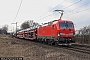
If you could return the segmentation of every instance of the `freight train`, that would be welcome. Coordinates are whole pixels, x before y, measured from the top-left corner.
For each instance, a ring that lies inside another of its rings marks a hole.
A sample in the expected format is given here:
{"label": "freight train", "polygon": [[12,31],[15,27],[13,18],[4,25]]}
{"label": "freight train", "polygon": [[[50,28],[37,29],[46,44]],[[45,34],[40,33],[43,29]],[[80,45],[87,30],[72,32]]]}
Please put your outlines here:
{"label": "freight train", "polygon": [[72,45],[70,44],[75,42],[74,35],[75,37],[75,30],[73,22],[69,20],[65,20],[59,19],[57,20],[52,21],[50,22],[42,24],[44,25],[40,25],[37,27],[33,27],[19,31],[17,32],[17,36],[18,38],[22,38],[31,40],[36,41],[43,42],[47,43],[51,45],[55,44],[56,45]]}
{"label": "freight train", "polygon": [[60,45],[74,43],[75,41],[74,37],[75,35],[75,31],[73,22],[68,20],[67,21],[65,20],[54,20],[54,21],[46,23],[41,26],[37,27],[34,27],[22,30],[17,32],[17,36],[18,38],[22,38],[32,40],[40,41],[45,42],[49,44],[55,44]]}

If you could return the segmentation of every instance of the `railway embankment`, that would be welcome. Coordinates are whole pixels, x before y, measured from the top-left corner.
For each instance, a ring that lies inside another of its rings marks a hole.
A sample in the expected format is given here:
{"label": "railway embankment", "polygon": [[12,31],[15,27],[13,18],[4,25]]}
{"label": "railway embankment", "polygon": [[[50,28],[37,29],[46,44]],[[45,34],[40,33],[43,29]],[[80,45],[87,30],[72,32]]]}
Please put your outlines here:
{"label": "railway embankment", "polygon": [[88,54],[80,52],[75,51],[60,47],[59,48],[57,47],[52,46],[40,43],[27,40],[21,39],[13,38],[8,35],[0,35],[0,57],[23,57],[24,60],[90,60],[90,54]]}

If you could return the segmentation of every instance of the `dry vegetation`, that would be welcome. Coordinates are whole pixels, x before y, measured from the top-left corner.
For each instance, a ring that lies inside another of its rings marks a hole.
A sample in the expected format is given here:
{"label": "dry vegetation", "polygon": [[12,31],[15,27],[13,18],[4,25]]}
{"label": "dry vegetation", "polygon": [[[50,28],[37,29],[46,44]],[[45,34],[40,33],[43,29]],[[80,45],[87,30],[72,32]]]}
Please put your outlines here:
{"label": "dry vegetation", "polygon": [[30,41],[19,39],[9,37],[11,36],[4,35],[0,35],[0,57],[23,57],[24,60],[80,60],[78,59],[85,60],[89,60],[90,56],[90,55],[84,54],[77,52],[70,51],[68,50],[64,50],[64,49],[51,46],[38,43]]}
{"label": "dry vegetation", "polygon": [[77,31],[76,38],[76,43],[85,44],[89,44],[90,46],[90,25],[88,26],[83,28]]}
{"label": "dry vegetation", "polygon": [[9,37],[11,36],[4,35],[0,35],[0,57],[23,57],[24,60],[57,60],[61,59],[62,60],[62,59],[67,60],[65,59],[71,60],[73,59],[69,58],[67,54],[64,54],[61,52],[53,50],[51,47],[49,48],[45,46],[42,47],[42,45],[36,43],[35,45],[35,42],[28,41],[28,42],[24,40],[13,38]]}

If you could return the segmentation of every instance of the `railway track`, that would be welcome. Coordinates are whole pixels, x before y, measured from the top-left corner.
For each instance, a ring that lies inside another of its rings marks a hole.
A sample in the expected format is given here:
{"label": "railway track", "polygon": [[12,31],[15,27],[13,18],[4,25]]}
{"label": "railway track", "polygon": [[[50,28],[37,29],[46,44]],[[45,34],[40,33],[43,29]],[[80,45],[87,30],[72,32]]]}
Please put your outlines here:
{"label": "railway track", "polygon": [[[84,45],[73,44],[70,46],[57,46],[53,45],[53,47],[56,47],[66,49],[74,51],[83,53],[90,54],[90,46]],[[45,42],[44,44],[46,45]],[[51,45],[50,44],[50,46],[51,46]]]}
{"label": "railway track", "polygon": [[90,47],[89,49],[85,49],[85,47],[81,48],[82,47],[71,46],[69,47],[62,47],[62,48],[74,51],[83,53],[90,54]]}
{"label": "railway track", "polygon": [[[39,44],[49,46],[53,47],[57,48],[57,47],[60,48],[70,50],[83,53],[90,54],[90,46],[82,45],[78,45],[76,44],[75,46],[75,44],[71,46],[57,46],[53,45],[53,46],[52,45],[48,45],[45,43],[38,42],[30,41],[31,42],[36,44],[39,45]],[[24,44],[28,44],[28,45],[30,44],[25,41],[27,43],[22,43]],[[22,40],[19,41],[20,43],[21,41]],[[25,39],[21,39],[23,40]],[[27,39],[27,41],[28,41],[28,40]]]}
{"label": "railway track", "polygon": [[[83,46],[83,47],[75,45],[71,46],[67,47],[69,46],[58,46],[52,45],[54,46],[50,45],[49,45],[45,43],[32,41],[22,39],[18,39],[15,41],[14,39],[12,43],[15,44],[20,44],[28,46],[31,46],[33,44],[38,47],[44,50],[45,51],[47,52],[45,54],[53,54],[57,52],[61,54],[63,53],[64,54],[69,54],[67,56],[73,57],[77,59],[78,58],[80,60],[80,59],[83,60],[84,59],[89,60],[90,58],[90,49],[88,46],[86,50],[85,48],[87,47]],[[31,56],[27,54],[28,55],[23,56],[26,57]],[[56,57],[57,55],[58,54],[55,55]],[[43,54],[45,53],[41,53]],[[80,47],[81,47],[81,48],[80,49]],[[61,56],[61,55],[60,54],[60,56]],[[63,56],[64,56],[64,55],[63,54]],[[47,56],[47,58],[48,58],[48,57]],[[59,57],[57,57],[57,58],[58,58]],[[55,60],[55,59],[54,58],[54,60]],[[67,59],[66,58],[66,60],[67,60]]]}
{"label": "railway track", "polygon": [[90,46],[85,45],[81,45],[77,44],[76,45],[72,45],[71,48],[77,49],[75,50],[77,51],[90,54]]}
{"label": "railway track", "polygon": [[57,47],[70,50],[83,53],[90,54],[90,46],[85,45],[73,44],[70,46],[65,46],[67,45],[63,46],[55,46],[53,47]]}
{"label": "railway track", "polygon": [[67,45],[61,46],[54,46],[57,47],[65,49],[74,51],[83,53],[90,54],[90,46],[85,45],[73,44],[70,46],[65,46]]}

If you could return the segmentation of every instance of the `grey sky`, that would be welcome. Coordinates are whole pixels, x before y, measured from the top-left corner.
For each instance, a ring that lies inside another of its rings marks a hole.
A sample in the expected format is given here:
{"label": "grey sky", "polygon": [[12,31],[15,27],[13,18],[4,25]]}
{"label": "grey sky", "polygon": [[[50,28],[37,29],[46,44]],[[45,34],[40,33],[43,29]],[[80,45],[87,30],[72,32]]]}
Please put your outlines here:
{"label": "grey sky", "polygon": [[[15,25],[12,25],[11,27],[11,23],[16,22],[18,22],[18,26],[25,21],[30,20],[34,20],[35,22],[42,23],[50,21],[55,19],[59,19],[59,13],[55,12],[52,12],[56,9],[63,9],[65,12],[63,16],[63,19],[68,20],[70,20],[74,22],[76,30],[77,29],[82,28],[84,26],[88,26],[90,23],[89,24],[90,20],[89,21],[90,17],[90,11],[89,13],[90,7],[90,1],[88,0],[24,0],[22,1],[22,5],[21,6],[18,14],[16,20],[15,17],[16,16],[21,0],[0,0],[0,22],[1,20],[0,25],[0,27],[5,24],[9,25],[9,30],[12,30]],[[15,22],[14,20],[15,18]],[[78,2],[79,1],[81,2]],[[76,3],[77,2],[79,3]],[[75,3],[77,4],[74,4]]]}

